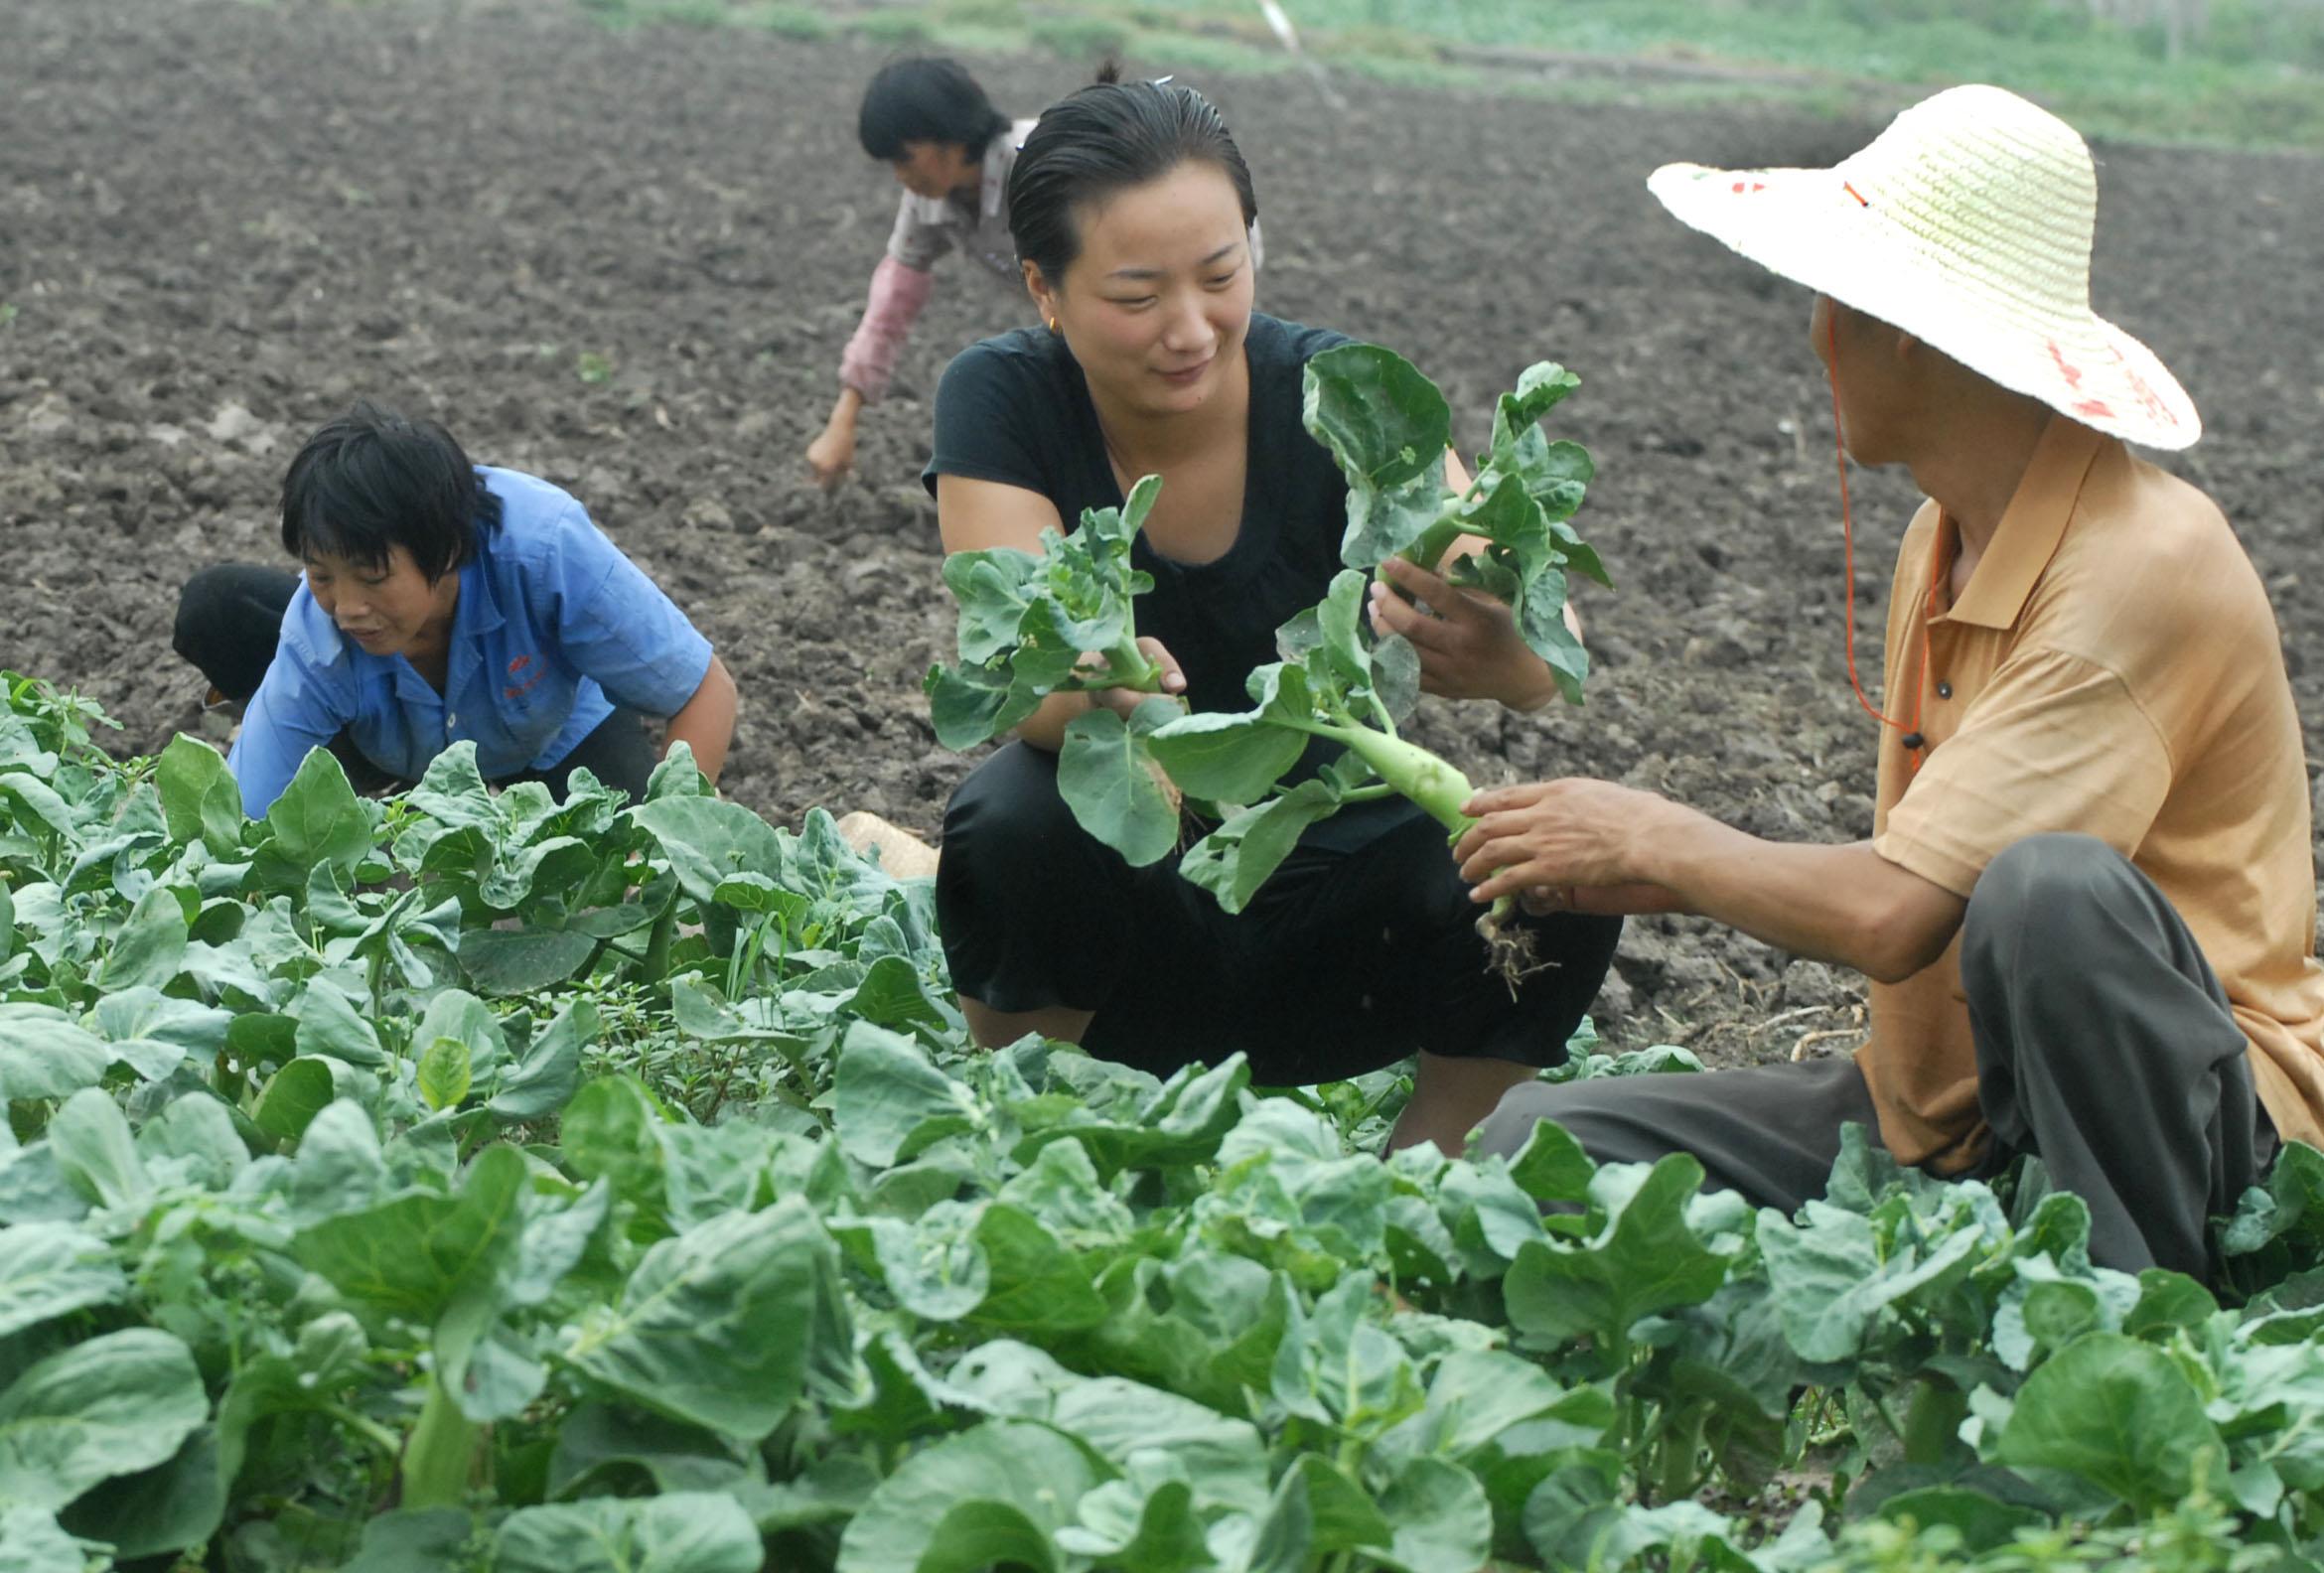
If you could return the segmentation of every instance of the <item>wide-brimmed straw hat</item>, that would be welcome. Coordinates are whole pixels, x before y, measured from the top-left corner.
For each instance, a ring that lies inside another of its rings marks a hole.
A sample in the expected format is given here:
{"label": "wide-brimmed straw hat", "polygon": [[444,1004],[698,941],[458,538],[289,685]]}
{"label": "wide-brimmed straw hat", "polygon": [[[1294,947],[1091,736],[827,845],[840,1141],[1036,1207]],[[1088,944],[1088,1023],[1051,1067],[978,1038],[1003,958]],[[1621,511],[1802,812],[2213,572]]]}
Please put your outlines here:
{"label": "wide-brimmed straw hat", "polygon": [[1674,215],[1777,273],[1899,328],[2005,387],[2031,396],[2102,432],[2159,449],[2185,449],[2201,437],[2201,419],[2185,390],[2146,346],[2094,313],[2088,297],[2097,183],[2089,147],[2066,122],[2003,88],[1973,85],[1949,89],[1904,110],[1876,140],[1832,169],[1715,170],[1692,164],[1666,165],[1650,178],[1650,189]]}

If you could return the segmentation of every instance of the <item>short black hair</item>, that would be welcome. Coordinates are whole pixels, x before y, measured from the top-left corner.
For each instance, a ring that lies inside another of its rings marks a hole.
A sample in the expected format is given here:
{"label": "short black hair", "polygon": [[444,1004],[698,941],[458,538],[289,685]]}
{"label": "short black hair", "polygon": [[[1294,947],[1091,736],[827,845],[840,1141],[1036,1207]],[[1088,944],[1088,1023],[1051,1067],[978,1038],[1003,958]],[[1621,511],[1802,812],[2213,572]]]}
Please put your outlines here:
{"label": "short black hair", "polygon": [[872,158],[891,163],[906,157],[905,144],[912,142],[956,144],[976,155],[1011,123],[995,109],[983,89],[955,60],[939,57],[915,57],[893,61],[877,72],[867,86],[859,112],[858,131],[862,146]]}
{"label": "short black hair", "polygon": [[318,430],[293,459],[283,484],[281,535],[285,549],[298,558],[324,554],[376,569],[385,567],[393,548],[401,546],[431,585],[469,559],[481,531],[499,526],[501,504],[451,434],[435,422],[411,419],[365,400]]}
{"label": "short black hair", "polygon": [[1121,81],[1110,63],[1095,81],[1046,109],[1027,139],[1011,173],[1007,196],[1010,227],[1019,259],[1034,264],[1054,289],[1082,249],[1076,209],[1160,178],[1189,161],[1213,164],[1228,176],[1237,195],[1246,228],[1257,218],[1257,205],[1249,171],[1221,114],[1205,96],[1189,86],[1143,80]]}

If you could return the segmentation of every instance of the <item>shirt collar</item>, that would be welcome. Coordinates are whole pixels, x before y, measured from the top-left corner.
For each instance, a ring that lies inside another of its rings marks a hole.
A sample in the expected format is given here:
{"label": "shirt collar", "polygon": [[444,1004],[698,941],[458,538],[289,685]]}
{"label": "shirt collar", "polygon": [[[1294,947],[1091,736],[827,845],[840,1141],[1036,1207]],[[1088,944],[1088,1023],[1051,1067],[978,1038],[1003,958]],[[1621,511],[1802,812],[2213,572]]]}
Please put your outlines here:
{"label": "shirt collar", "polygon": [[[1997,630],[2012,628],[2064,535],[2092,468],[2109,440],[2095,430],[2060,415],[2049,423],[1993,536],[1973,570],[1968,585],[1948,615],[1952,621]],[[1958,525],[1946,515],[1941,518],[1940,551],[1947,539],[1958,539]]]}
{"label": "shirt collar", "polygon": [[1004,208],[1008,178],[1024,141],[1037,122],[1033,120],[1015,121],[987,145],[982,162],[982,189],[980,195],[980,214],[985,220],[998,216]]}

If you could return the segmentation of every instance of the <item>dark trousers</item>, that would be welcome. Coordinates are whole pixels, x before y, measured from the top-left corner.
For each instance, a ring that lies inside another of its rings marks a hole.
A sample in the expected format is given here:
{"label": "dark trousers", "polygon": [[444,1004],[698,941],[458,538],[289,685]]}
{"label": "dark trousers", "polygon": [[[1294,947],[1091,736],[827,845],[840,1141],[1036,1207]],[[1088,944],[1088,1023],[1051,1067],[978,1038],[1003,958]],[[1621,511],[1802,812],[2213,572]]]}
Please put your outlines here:
{"label": "dark trousers", "polygon": [[1302,843],[1237,916],[1180,875],[1175,856],[1139,870],[1083,831],[1057,789],[1057,757],[1018,742],[998,750],[960,785],[947,809],[936,890],[939,924],[953,981],[963,996],[1008,1013],[1062,1006],[1095,1013],[1083,1044],[1091,1054],[1162,1073],[1242,1051],[1261,1084],[1296,1085],[1355,1076],[1424,1049],[1436,1054],[1553,1066],[1597,993],[1619,937],[1620,920],[1564,915],[1528,920],[1543,966],[1513,988],[1493,974],[1442,827],[1418,812],[1380,814],[1380,833],[1355,846]]}
{"label": "dark trousers", "polygon": [[[2277,1145],[2272,1126],[2257,1101],[2243,1034],[2191,931],[2157,887],[2120,855],[2090,836],[2047,833],[2006,848],[1984,871],[1965,910],[1961,969],[1976,1049],[1980,1106],[1994,1138],[1975,1174],[1989,1178],[2021,1154],[2039,1155],[2056,1184],[2081,1196],[2090,1209],[2092,1259],[2129,1272],[2157,1264],[2204,1278],[2211,1272],[2207,1218],[2232,1211],[2243,1190],[2261,1179]],[[1659,1075],[1514,1088],[1482,1130],[1484,1150],[1514,1156],[1541,1118],[1558,1120],[1601,1162],[1651,1162],[1672,1151],[1690,1151],[1705,1165],[1706,1183],[1789,1213],[1822,1194],[1844,1123],[1861,1123],[1877,1144],[1877,1114],[1855,1062],[1841,1059],[1687,1076]]]}
{"label": "dark trousers", "polygon": [[[249,701],[273,659],[284,614],[300,583],[297,574],[261,565],[225,564],[199,571],[183,587],[172,633],[175,651],[200,669],[222,698],[238,705]],[[533,780],[547,785],[560,799],[566,795],[571,772],[586,767],[605,784],[642,800],[655,760],[638,711],[619,706],[555,765],[491,779],[496,786]],[[366,757],[344,729],[327,745],[359,792],[377,793],[410,785]]]}

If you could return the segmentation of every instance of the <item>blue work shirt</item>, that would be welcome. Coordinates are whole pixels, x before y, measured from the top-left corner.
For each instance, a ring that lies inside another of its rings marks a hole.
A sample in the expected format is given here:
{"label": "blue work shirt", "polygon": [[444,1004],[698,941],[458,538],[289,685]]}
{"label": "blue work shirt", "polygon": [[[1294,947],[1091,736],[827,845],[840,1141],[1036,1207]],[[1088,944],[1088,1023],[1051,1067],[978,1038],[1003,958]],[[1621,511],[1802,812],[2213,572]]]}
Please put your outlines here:
{"label": "blue work shirt", "polygon": [[472,740],[482,774],[490,781],[557,765],[621,704],[652,715],[672,716],[691,698],[708,671],[712,646],[663,592],[595,526],[578,500],[554,486],[521,473],[481,466],[479,473],[503,506],[499,527],[479,530],[471,556],[461,568],[444,690],[441,694],[401,655],[375,656],[342,636],[303,581],[286,609],[275,655],[248,708],[228,761],[249,816],[264,816],[312,748],[329,744],[343,729],[361,754],[396,778],[414,782],[453,741]]}

